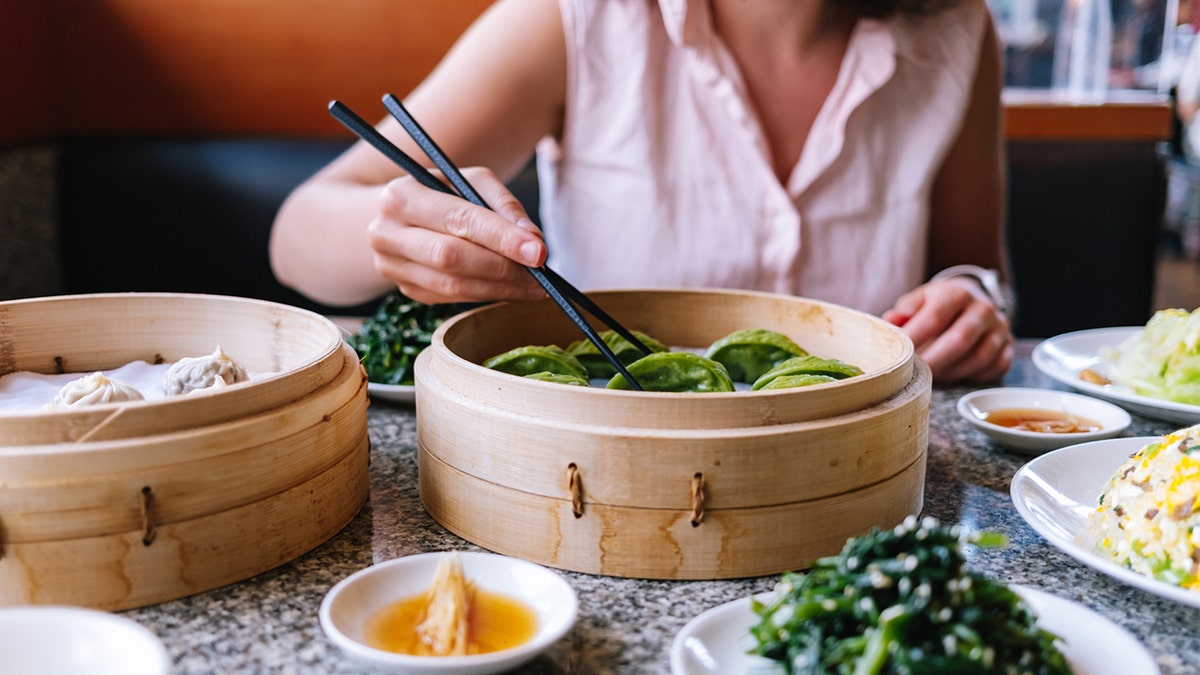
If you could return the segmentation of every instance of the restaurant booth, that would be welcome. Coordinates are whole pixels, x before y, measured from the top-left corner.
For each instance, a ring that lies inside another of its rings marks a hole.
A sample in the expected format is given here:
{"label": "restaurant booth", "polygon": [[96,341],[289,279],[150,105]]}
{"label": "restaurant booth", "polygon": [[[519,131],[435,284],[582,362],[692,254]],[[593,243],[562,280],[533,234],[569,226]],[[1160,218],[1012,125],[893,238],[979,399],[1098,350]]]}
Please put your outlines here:
{"label": "restaurant booth", "polygon": [[[269,270],[266,245],[273,214],[289,190],[343,150],[354,139],[327,113],[327,103],[336,97],[364,114],[382,116],[381,95],[409,91],[489,2],[485,0],[364,0],[347,5],[316,0],[252,3],[204,0],[164,3],[148,0],[59,0],[0,5],[0,21],[12,58],[0,59],[0,87],[13,95],[0,116],[0,299],[67,293],[137,290],[208,292],[274,300],[318,310],[327,309],[278,284]],[[1008,174],[1008,242],[1018,304],[1015,332],[1022,337],[1042,337],[1090,327],[1140,324],[1149,319],[1165,185],[1164,162],[1155,149],[1170,134],[1170,108],[1165,98],[1151,92],[1113,93],[1103,103],[1077,104],[1044,90],[1005,91]],[[536,179],[530,169],[512,185],[536,215]],[[366,313],[370,305],[338,312]]]}

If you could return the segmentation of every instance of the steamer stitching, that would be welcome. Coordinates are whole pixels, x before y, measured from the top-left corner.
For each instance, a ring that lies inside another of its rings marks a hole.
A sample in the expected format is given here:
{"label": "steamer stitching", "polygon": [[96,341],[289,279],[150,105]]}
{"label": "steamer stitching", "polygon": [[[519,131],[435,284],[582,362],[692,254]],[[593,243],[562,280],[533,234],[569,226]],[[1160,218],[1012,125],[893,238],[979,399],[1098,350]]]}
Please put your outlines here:
{"label": "steamer stitching", "polygon": [[582,480],[576,464],[573,462],[568,465],[567,473],[568,477],[568,486],[571,497],[572,507],[572,512],[575,518],[582,518],[584,509],[583,507]]}
{"label": "steamer stitching", "polygon": [[150,486],[145,486],[141,489],[140,498],[141,530],[142,534],[142,542],[144,546],[150,546],[156,535],[151,515],[153,500],[153,493]]}

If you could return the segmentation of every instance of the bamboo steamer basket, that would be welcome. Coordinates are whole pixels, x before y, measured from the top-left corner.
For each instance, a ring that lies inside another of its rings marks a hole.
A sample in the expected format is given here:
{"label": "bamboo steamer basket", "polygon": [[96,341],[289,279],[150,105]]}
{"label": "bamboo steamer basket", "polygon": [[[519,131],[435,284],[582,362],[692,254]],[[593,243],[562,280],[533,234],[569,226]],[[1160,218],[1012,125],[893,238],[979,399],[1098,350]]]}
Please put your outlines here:
{"label": "bamboo steamer basket", "polygon": [[319,545],[345,526],[365,502],[368,490],[367,381],[358,359],[332,322],[306,310],[253,299],[184,294],[99,294],[0,303],[0,374],[21,370],[39,372],[107,370],[135,360],[168,360],[211,353],[218,344],[252,373],[252,380],[219,390],[163,399],[94,406],[79,410],[43,410],[0,414],[0,604],[71,604],[115,611],[179,598],[253,576],[291,560]]}
{"label": "bamboo steamer basket", "polygon": [[660,393],[567,386],[512,376],[479,365],[489,357],[526,344],[568,344],[580,338],[578,331],[551,301],[490,305],[458,316],[443,324],[419,359],[416,372],[420,493],[426,510],[447,529],[485,548],[563,569],[622,577],[677,579],[738,578],[803,568],[874,526],[891,527],[922,508],[932,377],[904,332],[874,316],[832,304],[797,297],[742,291],[669,289],[595,292],[589,295],[626,327],[642,330],[673,348],[702,349],[736,329],[765,328],[786,334],[811,353],[862,366],[864,375],[815,386],[771,391],[719,393]]}

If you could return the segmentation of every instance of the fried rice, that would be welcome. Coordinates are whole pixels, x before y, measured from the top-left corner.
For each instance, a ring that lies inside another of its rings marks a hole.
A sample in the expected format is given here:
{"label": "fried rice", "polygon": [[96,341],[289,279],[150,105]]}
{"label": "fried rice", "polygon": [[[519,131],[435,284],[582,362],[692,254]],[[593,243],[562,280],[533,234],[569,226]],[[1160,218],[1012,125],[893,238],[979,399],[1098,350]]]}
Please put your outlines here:
{"label": "fried rice", "polygon": [[1098,552],[1139,573],[1175,585],[1190,589],[1200,589],[1200,458],[1200,424],[1165,435],[1140,449],[1121,465],[1099,495],[1097,508],[1088,516],[1087,530]]}

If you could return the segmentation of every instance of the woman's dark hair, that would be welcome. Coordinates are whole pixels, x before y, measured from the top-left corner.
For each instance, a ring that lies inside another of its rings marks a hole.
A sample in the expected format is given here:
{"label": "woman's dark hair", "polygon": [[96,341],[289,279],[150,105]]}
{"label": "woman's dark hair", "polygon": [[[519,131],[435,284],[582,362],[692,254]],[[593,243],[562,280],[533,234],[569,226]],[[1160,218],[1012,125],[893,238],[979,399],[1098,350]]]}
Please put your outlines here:
{"label": "woman's dark hair", "polygon": [[931,14],[958,4],[963,0],[843,0],[856,8],[860,16],[882,19],[890,17],[896,14],[915,15]]}

